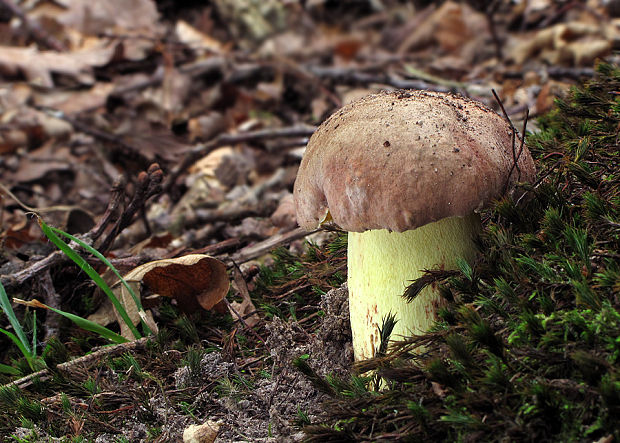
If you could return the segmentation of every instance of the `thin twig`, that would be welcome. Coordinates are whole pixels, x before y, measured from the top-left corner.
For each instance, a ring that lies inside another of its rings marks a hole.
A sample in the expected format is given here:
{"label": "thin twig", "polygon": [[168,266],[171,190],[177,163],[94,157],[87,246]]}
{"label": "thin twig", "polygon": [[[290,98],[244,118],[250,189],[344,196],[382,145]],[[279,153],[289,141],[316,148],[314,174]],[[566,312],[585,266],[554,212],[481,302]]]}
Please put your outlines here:
{"label": "thin twig", "polygon": [[20,20],[22,25],[37,43],[45,48],[61,52],[67,51],[65,45],[47,32],[35,21],[31,19],[24,13],[20,7],[16,5],[10,0],[0,0],[0,5],[9,11]]}
{"label": "thin twig", "polygon": [[178,178],[187,168],[200,159],[219,147],[232,144],[270,139],[294,137],[308,137],[313,134],[316,128],[311,126],[293,126],[291,127],[266,129],[236,134],[221,134],[208,142],[200,145],[189,151],[181,163],[172,171],[163,187],[163,194],[168,193]]}
{"label": "thin twig", "polygon": [[136,213],[143,208],[147,200],[151,197],[161,192],[161,184],[163,180],[163,173],[158,164],[154,162],[146,172],[141,172],[138,176],[138,181],[135,193],[130,203],[125,209],[117,221],[114,227],[103,241],[99,247],[100,252],[105,252],[110,248],[114,240],[124,229],[132,223]]}
{"label": "thin twig", "polygon": [[270,251],[281,244],[285,244],[304,237],[318,231],[319,230],[308,232],[299,227],[290,231],[280,234],[275,235],[261,242],[245,247],[231,256],[230,259],[237,263],[244,263],[260,256]]}
{"label": "thin twig", "polygon": [[124,193],[126,181],[123,175],[120,175],[115,181],[110,190],[111,194],[107,207],[102,217],[96,226],[91,230],[92,234],[91,239],[96,240],[100,237],[111,222],[121,204],[125,194]]}
{"label": "thin twig", "polygon": [[449,92],[454,88],[433,84],[420,80],[414,80],[404,79],[390,75],[378,73],[368,73],[353,69],[333,67],[325,67],[311,66],[306,68],[311,73],[323,79],[330,79],[341,83],[354,84],[385,84],[400,89],[405,89],[428,90],[440,92]]}
{"label": "thin twig", "polygon": [[[94,352],[57,365],[55,369],[65,373],[70,373],[75,366],[82,365],[86,366],[99,361],[105,356],[113,356],[143,348],[146,344],[149,337],[144,337],[134,341],[98,348],[94,348]],[[23,389],[32,384],[32,380],[36,378],[43,382],[51,376],[50,369],[43,369],[2,386],[0,389],[9,386],[16,386]]]}
{"label": "thin twig", "polygon": [[[60,298],[54,287],[49,268],[43,272],[41,277],[39,280],[39,287],[42,294],[45,304],[53,308],[60,309]],[[45,332],[44,337],[44,342],[46,342],[53,336],[57,336],[60,328],[60,323],[61,315],[49,309],[46,313],[44,328]]]}
{"label": "thin twig", "polygon": [[[492,90],[493,95],[499,105],[505,119],[509,125],[512,131],[511,139],[513,163],[506,179],[506,182],[504,188],[504,194],[508,188],[511,175],[516,167],[517,173],[517,182],[521,176],[521,171],[518,162],[522,154],[525,144],[525,133],[529,116],[529,109],[526,109],[524,120],[523,135],[519,138],[518,132],[507,113],[503,104],[494,88]],[[520,145],[518,153],[516,147],[516,141],[518,137],[520,140]]]}

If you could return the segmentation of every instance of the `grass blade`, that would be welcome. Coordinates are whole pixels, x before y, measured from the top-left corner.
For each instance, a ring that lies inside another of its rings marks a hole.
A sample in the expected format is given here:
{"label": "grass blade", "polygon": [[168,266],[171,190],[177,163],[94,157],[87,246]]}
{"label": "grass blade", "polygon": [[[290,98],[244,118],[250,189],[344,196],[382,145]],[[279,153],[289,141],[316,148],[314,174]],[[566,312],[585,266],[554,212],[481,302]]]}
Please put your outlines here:
{"label": "grass blade", "polygon": [[51,307],[35,299],[28,301],[14,298],[14,302],[31,307],[47,309],[57,313],[72,321],[79,327],[85,330],[98,334],[98,335],[116,343],[124,343],[128,341],[126,338],[105,327],[82,317]]}
{"label": "grass blade", "polygon": [[98,251],[78,238],[57,228],[48,225],[49,228],[57,234],[59,234],[75,242],[100,260],[113,272],[128,291],[137,306],[143,328],[148,334],[152,334],[152,331],[143,319],[146,318],[146,314],[142,306],[140,299],[126,281],[108,259]]}
{"label": "grass blade", "polygon": [[36,347],[37,339],[37,322],[36,311],[33,311],[33,320],[32,341],[32,355],[33,359],[36,355],[37,351],[37,345]]}
{"label": "grass blade", "polygon": [[33,353],[33,349],[30,348],[29,342],[25,334],[21,325],[16,317],[3,285],[0,282],[0,306],[9,320],[21,345],[20,349],[26,356],[32,357]]}
{"label": "grass blade", "polygon": [[[87,274],[104,292],[108,297],[127,326],[132,332],[136,339],[143,337],[133,323],[122,305],[107,284],[97,272],[87,263],[85,259],[75,252],[71,247],[58,237],[55,233],[43,220],[39,218],[39,225],[46,236]],[[68,313],[64,313],[60,315],[73,315]],[[82,317],[74,316],[83,320]]]}
{"label": "grass blade", "polygon": [[11,366],[3,364],[0,364],[0,373],[3,373],[9,375],[13,375],[18,376],[23,374],[17,369]]}
{"label": "grass blade", "polygon": [[24,345],[21,341],[16,335],[11,332],[4,329],[0,328],[0,332],[6,335],[16,345],[27,360],[29,365],[32,369],[34,368],[33,361],[34,356]]}

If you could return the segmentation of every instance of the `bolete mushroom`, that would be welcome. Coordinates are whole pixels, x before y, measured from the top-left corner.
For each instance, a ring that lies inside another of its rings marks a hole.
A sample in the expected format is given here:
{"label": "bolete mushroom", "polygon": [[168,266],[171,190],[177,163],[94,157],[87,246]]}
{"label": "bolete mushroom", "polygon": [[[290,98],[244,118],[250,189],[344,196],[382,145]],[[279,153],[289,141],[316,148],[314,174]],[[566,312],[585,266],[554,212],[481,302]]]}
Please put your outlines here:
{"label": "bolete mushroom", "polygon": [[532,182],[535,176],[535,168],[530,153],[505,119],[479,102],[457,95],[424,91],[397,91],[371,95],[347,105],[332,115],[318,128],[309,141],[294,186],[297,221],[301,227],[311,231],[329,220],[348,232],[348,286],[354,353],[357,360],[372,357],[377,350],[382,319],[392,312],[398,320],[391,336],[422,333],[433,325],[440,300],[436,289],[427,286],[410,304],[402,296],[406,286],[426,269],[455,269],[458,257],[470,261],[476,253],[474,239],[482,229],[478,212],[503,195],[514,191],[516,182]]}

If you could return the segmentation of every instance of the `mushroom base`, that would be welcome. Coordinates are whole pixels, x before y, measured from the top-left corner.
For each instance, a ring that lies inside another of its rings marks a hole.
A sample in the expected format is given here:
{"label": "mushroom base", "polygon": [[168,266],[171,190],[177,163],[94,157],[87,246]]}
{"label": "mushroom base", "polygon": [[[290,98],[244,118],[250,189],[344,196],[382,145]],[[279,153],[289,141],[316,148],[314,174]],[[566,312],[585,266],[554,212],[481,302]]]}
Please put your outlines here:
{"label": "mushroom base", "polygon": [[423,269],[455,269],[458,257],[469,261],[473,259],[476,251],[474,240],[481,230],[480,217],[476,214],[465,217],[452,217],[428,224],[414,230],[398,233],[385,230],[373,230],[360,233],[352,232],[348,233],[348,280],[350,315],[355,359],[361,360],[373,357],[380,344],[379,332],[383,319],[390,313],[396,314],[397,322],[391,336],[393,340],[427,331],[434,323],[441,300],[436,287],[428,286],[410,304],[401,296],[411,281],[419,277]]}

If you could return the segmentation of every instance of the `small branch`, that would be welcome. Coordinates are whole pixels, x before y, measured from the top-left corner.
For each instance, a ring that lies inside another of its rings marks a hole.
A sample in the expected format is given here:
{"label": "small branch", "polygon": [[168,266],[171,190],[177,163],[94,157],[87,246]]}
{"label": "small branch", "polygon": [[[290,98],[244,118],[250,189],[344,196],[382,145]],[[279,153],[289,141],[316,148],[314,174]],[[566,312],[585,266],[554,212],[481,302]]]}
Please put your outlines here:
{"label": "small branch", "polygon": [[43,259],[36,262],[24,269],[11,275],[4,275],[0,276],[0,281],[7,291],[8,290],[20,286],[33,277],[40,275],[41,272],[44,272],[51,267],[69,261],[68,257],[63,252],[59,250],[52,253]]}
{"label": "small branch", "polygon": [[[514,170],[517,169],[517,181],[520,180],[521,172],[518,162],[522,154],[525,144],[525,133],[529,116],[529,110],[526,109],[524,120],[523,135],[519,138],[518,132],[507,113],[502,102],[494,89],[492,89],[493,95],[499,105],[505,119],[509,125],[512,131],[512,151],[513,163],[507,177],[505,186],[504,187],[504,194],[508,188],[510,178]],[[520,144],[518,153],[516,147],[516,139],[520,139]]]}
{"label": "small branch", "polygon": [[448,92],[453,89],[442,85],[435,85],[419,80],[408,80],[385,74],[372,74],[353,69],[329,67],[322,67],[312,66],[307,68],[309,72],[323,79],[328,79],[347,84],[369,84],[376,83],[388,85],[400,89],[407,89],[428,90],[440,92]]}
{"label": "small branch", "polygon": [[112,186],[110,199],[107,207],[102,217],[99,222],[91,231],[92,233],[91,238],[96,241],[103,233],[107,227],[111,222],[122,202],[125,194],[124,192],[126,181],[123,175],[120,175],[115,181]]}
{"label": "small branch", "polygon": [[294,127],[276,128],[268,129],[235,134],[221,134],[208,142],[197,146],[188,153],[180,164],[172,171],[163,187],[163,192],[168,193],[178,178],[187,168],[200,159],[219,147],[232,144],[278,138],[299,137],[308,137],[313,134],[316,128],[311,126],[292,126]]}
{"label": "small branch", "polygon": [[499,61],[503,59],[502,51],[502,44],[497,31],[495,20],[495,15],[500,5],[500,1],[494,0],[492,4],[486,7],[484,11],[489,28],[490,33],[494,44],[495,50],[495,54]]}
{"label": "small branch", "polygon": [[11,0],[0,0],[0,5],[9,11],[21,21],[22,25],[33,39],[40,45],[45,48],[54,50],[60,52],[65,52],[67,49],[64,44],[48,33],[35,21],[30,19],[22,10],[19,6],[15,5]]}
{"label": "small branch", "polygon": [[246,247],[237,252],[230,257],[231,260],[236,263],[244,263],[260,256],[270,251],[281,244],[285,244],[319,231],[317,230],[309,232],[304,230],[301,228],[297,228],[290,231],[280,234],[275,235],[261,242]]}
{"label": "small branch", "polygon": [[113,228],[98,248],[102,253],[108,250],[111,246],[115,238],[128,226],[132,223],[136,213],[143,208],[147,200],[151,197],[161,192],[161,183],[163,179],[163,173],[158,164],[154,162],[146,172],[141,172],[138,176],[138,181],[136,190],[132,199],[119,218]]}
{"label": "small branch", "polygon": [[[100,361],[103,357],[120,355],[126,352],[137,350],[143,348],[150,337],[143,337],[143,338],[133,341],[110,346],[101,347],[93,352],[84,356],[57,365],[55,369],[65,373],[70,373],[74,367],[81,365],[85,366]],[[2,386],[1,389],[7,386],[15,385],[22,389],[31,385],[34,378],[44,381],[50,377],[51,372],[48,368],[43,370],[33,373]]]}
{"label": "small branch", "polygon": [[[53,308],[60,309],[60,298],[54,287],[49,268],[42,275],[39,281],[39,285],[40,291],[43,295],[44,303]],[[53,336],[57,336],[60,326],[61,315],[53,311],[49,310],[46,313],[46,317],[44,327],[45,333],[44,338],[44,342],[46,342]]]}
{"label": "small branch", "polygon": [[[133,219],[133,215],[142,207],[148,198],[160,192],[161,184],[163,177],[163,173],[157,164],[152,164],[147,173],[143,172],[140,174],[138,180],[139,184],[133,199],[121,216],[112,230],[98,249],[102,253],[106,251],[118,234],[130,224]],[[0,281],[6,289],[10,289],[20,286],[30,279],[36,276],[52,267],[69,261],[69,259],[62,251],[58,250],[53,252],[45,258],[34,263],[22,270],[11,275],[0,275]],[[85,242],[92,245],[93,241],[91,237],[92,233],[100,230],[96,225],[92,230],[80,237]],[[72,248],[76,250],[81,250],[73,243],[71,243]],[[109,206],[115,204],[110,202]]]}

